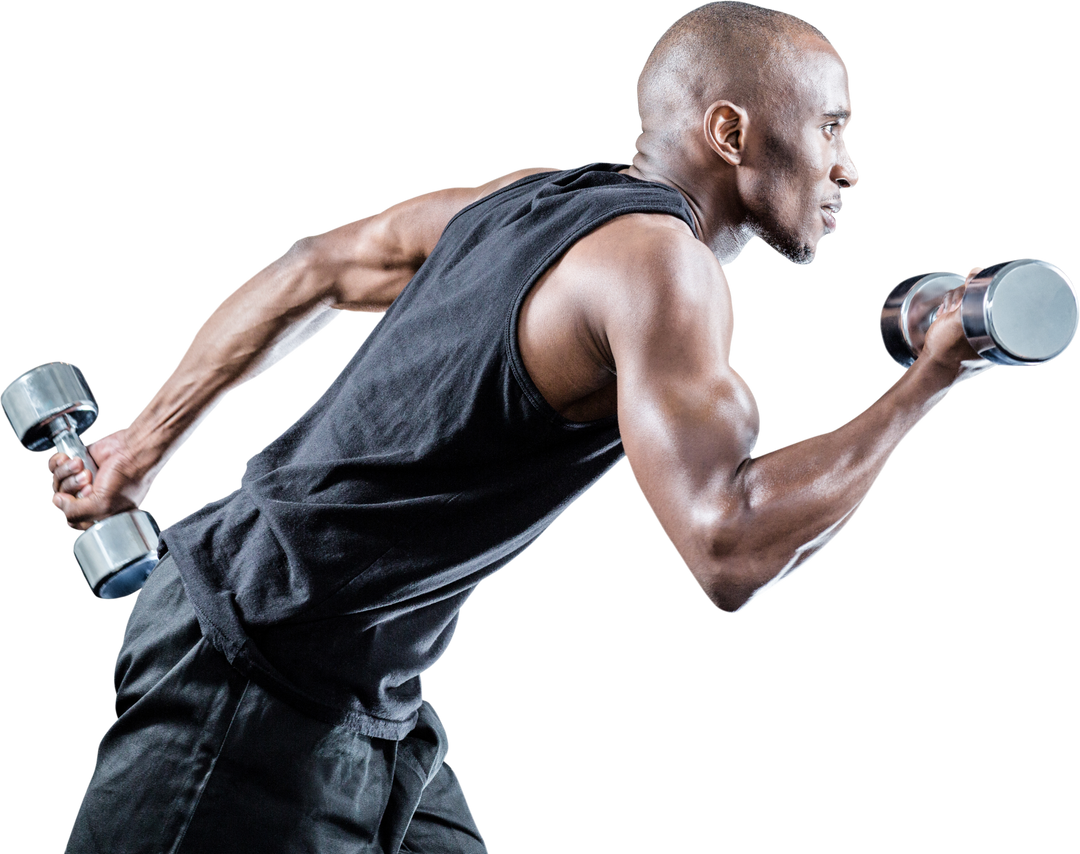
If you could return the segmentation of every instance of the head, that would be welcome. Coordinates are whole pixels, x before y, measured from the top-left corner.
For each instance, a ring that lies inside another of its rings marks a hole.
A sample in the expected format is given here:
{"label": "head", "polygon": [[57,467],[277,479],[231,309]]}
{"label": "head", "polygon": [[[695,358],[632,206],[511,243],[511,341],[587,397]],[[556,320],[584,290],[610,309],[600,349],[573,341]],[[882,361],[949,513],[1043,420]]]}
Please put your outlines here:
{"label": "head", "polygon": [[641,74],[638,91],[643,130],[635,166],[669,177],[688,196],[707,221],[702,224],[718,251],[732,256],[754,234],[795,262],[812,261],[819,239],[834,228],[842,190],[858,181],[843,140],[843,130],[850,114],[846,69],[828,41],[817,29],[789,15],[736,2],[720,2],[701,7],[682,18],[661,38]]}

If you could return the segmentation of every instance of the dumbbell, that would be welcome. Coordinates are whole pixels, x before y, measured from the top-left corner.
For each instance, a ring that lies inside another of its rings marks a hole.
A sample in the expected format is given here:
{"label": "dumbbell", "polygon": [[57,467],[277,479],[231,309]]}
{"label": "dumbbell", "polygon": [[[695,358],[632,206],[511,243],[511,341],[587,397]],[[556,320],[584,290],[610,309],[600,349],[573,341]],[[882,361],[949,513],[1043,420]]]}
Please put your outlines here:
{"label": "dumbbell", "polygon": [[[20,376],[0,396],[3,409],[23,445],[34,452],[54,448],[72,458],[79,457],[92,477],[97,473],[96,465],[79,437],[97,418],[98,406],[80,370],[71,364],[56,362],[40,366]],[[78,536],[74,546],[75,556],[94,594],[103,599],[121,598],[141,588],[157,563],[158,526],[149,513],[134,509],[99,521]]]}
{"label": "dumbbell", "polygon": [[[1068,279],[1059,269],[1043,261],[1024,259],[995,265],[982,270],[969,282],[962,298],[960,313],[965,336],[975,351],[985,360],[1002,365],[1029,365],[1048,361],[1062,352],[1074,337],[1078,319],[1077,300]],[[890,293],[882,310],[881,328],[885,346],[891,356],[904,367],[910,366],[924,347],[926,334],[947,292],[963,286],[965,277],[950,273],[932,273],[905,280]]]}

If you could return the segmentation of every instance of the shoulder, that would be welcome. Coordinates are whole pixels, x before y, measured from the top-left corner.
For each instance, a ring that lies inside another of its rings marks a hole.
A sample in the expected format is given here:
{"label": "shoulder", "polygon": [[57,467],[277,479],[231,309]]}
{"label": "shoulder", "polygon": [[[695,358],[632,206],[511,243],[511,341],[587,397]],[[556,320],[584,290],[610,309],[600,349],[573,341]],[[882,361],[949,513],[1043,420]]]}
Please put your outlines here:
{"label": "shoulder", "polygon": [[726,289],[726,281],[719,263],[709,248],[697,238],[685,221],[671,215],[655,213],[633,213],[617,217],[583,238],[575,248],[582,261],[606,272],[605,278],[644,297],[676,296],[693,299],[695,292],[712,290],[716,285]]}
{"label": "shoulder", "polygon": [[614,357],[619,337],[641,344],[642,339],[658,335],[712,336],[724,341],[731,336],[731,300],[725,275],[716,257],[682,220],[669,215],[637,213],[618,217],[580,241],[573,251],[573,266],[588,284],[589,313],[604,338],[610,340]]}
{"label": "shoulder", "polygon": [[553,170],[532,168],[509,173],[477,186],[448,188],[431,192],[402,201],[376,214],[322,234],[302,239],[294,248],[313,265],[337,272],[352,267],[369,267],[374,269],[415,271],[431,253],[450,220],[466,207],[528,176]]}
{"label": "shoulder", "polygon": [[558,169],[550,167],[531,167],[512,172],[497,178],[482,185],[476,189],[476,200],[489,194],[533,175],[557,172]]}
{"label": "shoulder", "polygon": [[428,193],[400,203],[386,210],[375,218],[386,234],[398,238],[410,239],[420,244],[427,252],[431,250],[449,221],[463,209],[498,191],[532,175],[554,171],[546,168],[528,168],[509,173],[477,186],[449,188]]}

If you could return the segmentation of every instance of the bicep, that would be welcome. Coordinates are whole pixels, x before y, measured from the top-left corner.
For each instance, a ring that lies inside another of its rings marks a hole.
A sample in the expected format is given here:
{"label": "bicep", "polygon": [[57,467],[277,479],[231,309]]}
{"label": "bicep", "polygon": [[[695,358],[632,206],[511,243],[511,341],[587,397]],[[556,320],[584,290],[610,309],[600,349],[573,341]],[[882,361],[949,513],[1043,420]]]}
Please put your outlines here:
{"label": "bicep", "polygon": [[639,285],[644,294],[635,311],[625,313],[609,330],[609,339],[616,364],[620,429],[626,454],[647,500],[691,569],[708,562],[706,553],[722,517],[740,513],[739,473],[754,447],[758,428],[757,408],[748,387],[728,363],[732,324],[730,299],[722,272],[710,256],[664,266],[660,281]]}

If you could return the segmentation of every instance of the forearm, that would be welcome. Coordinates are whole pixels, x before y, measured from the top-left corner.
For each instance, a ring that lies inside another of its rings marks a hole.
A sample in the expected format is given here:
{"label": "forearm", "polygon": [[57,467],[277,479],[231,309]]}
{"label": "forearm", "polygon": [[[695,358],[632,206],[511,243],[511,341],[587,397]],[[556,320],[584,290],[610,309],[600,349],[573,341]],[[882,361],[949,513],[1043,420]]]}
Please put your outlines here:
{"label": "forearm", "polygon": [[729,610],[739,607],[760,587],[791,570],[827,542],[850,517],[866,495],[893,450],[916,423],[943,397],[957,375],[931,362],[917,363],[882,397],[858,417],[834,431],[742,463],[731,482],[722,484],[708,501],[714,509],[708,533],[699,539],[705,553],[698,555],[695,573],[717,605]]}
{"label": "forearm", "polygon": [[331,283],[318,270],[300,243],[279,260],[267,267],[229,297],[204,324],[174,372],[128,429],[128,442],[138,468],[152,477],[226,391],[259,373],[327,322],[333,316]]}

